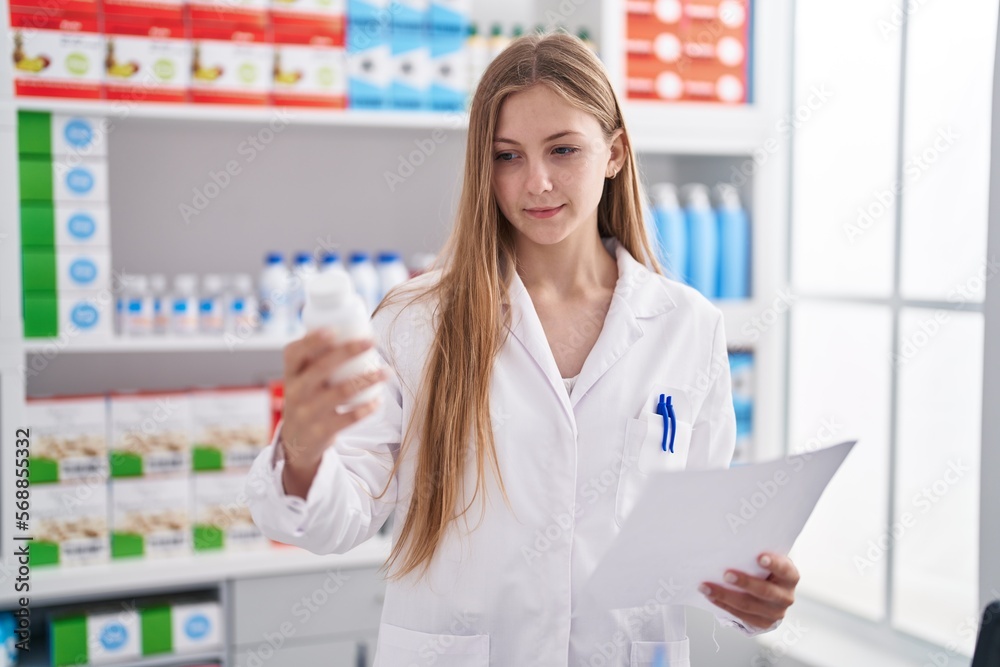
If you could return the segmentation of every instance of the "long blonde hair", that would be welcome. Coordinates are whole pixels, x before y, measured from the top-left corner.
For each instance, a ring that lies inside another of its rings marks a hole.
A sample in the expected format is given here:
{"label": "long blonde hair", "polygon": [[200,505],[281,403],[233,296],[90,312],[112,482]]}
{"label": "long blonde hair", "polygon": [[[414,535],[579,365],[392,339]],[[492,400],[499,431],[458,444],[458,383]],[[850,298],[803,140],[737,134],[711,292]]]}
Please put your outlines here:
{"label": "long blonde hair", "polygon": [[[492,470],[504,494],[490,416],[490,389],[494,362],[505,340],[510,322],[509,310],[501,307],[508,299],[508,283],[514,265],[514,232],[497,205],[492,188],[493,140],[502,103],[511,95],[536,85],[546,85],[575,107],[597,118],[607,141],[619,127],[623,132],[625,161],[616,177],[606,180],[598,211],[598,226],[601,237],[614,237],[641,263],[660,271],[642,222],[642,192],[621,109],[601,62],[580,40],[567,34],[530,35],[515,40],[485,70],[471,103],[463,185],[456,222],[443,254],[444,266],[439,280],[415,298],[429,297],[436,301],[438,324],[424,369],[416,408],[403,442],[404,449],[411,440],[411,432],[419,428],[420,443],[409,509],[387,565],[398,565],[392,576],[398,578],[416,570],[425,571],[451,522],[465,515],[481,492],[485,495],[487,463]],[[471,441],[476,460],[476,488],[467,506],[458,508]],[[394,464],[393,476],[403,458],[402,451]],[[383,302],[383,306],[399,296],[398,292]]]}

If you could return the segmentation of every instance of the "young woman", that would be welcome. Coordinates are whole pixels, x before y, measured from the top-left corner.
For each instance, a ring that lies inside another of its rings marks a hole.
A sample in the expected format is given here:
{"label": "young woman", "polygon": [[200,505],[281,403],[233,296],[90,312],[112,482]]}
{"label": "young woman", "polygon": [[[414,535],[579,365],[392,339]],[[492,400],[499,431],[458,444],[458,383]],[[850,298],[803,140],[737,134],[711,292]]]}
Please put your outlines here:
{"label": "young woman", "polygon": [[[587,606],[579,593],[622,524],[650,470],[728,467],[735,444],[735,421],[721,312],[692,289],[661,276],[644,229],[636,164],[617,100],[600,62],[578,39],[560,34],[520,38],[488,67],[471,104],[464,183],[456,225],[440,268],[391,295],[374,316],[377,348],[388,367],[336,387],[325,382],[334,368],[371,345],[339,342],[319,331],[287,346],[285,412],[278,439],[256,460],[248,488],[253,516],[267,536],[320,553],[345,552],[374,535],[393,513],[393,550],[375,662],[385,667],[462,666],[649,665],[659,653],[673,666],[689,664],[684,611],[651,589],[652,606],[614,611]],[[767,580],[736,571],[725,573],[726,587],[706,581],[703,591],[751,634],[775,626],[791,603],[798,575],[790,560],[778,554],[761,554]],[[670,396],[676,420],[671,451],[662,449],[663,418],[655,412],[661,394]],[[361,389],[384,380],[384,398],[343,413],[337,409]],[[650,539],[687,540],[683,534]]]}

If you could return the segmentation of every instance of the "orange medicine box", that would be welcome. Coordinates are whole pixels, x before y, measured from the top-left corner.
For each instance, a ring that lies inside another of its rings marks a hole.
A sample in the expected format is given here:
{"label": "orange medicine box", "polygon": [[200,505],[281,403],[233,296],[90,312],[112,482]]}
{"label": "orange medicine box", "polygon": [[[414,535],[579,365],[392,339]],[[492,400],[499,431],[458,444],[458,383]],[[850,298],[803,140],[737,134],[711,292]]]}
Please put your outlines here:
{"label": "orange medicine box", "polygon": [[346,65],[343,32],[338,30],[336,21],[323,26],[303,27],[288,25],[274,25],[275,51],[272,98],[275,105],[344,108],[346,104]]}
{"label": "orange medicine box", "polygon": [[633,99],[685,100],[731,103],[742,103],[748,100],[750,63],[749,42],[750,0],[702,0],[698,2],[682,2],[678,0],[631,0],[627,5],[626,67],[628,96]]}
{"label": "orange medicine box", "polygon": [[185,39],[183,22],[111,16],[105,16],[105,28],[107,47],[105,61],[105,94],[108,99],[124,99],[141,101],[184,102],[186,98],[190,81],[191,43]]}
{"label": "orange medicine box", "polygon": [[245,24],[217,21],[195,21],[192,26],[193,44],[191,67],[190,97],[193,102],[262,105],[268,104],[271,91],[274,65],[273,46],[268,39],[264,25]]}
{"label": "orange medicine box", "polygon": [[10,13],[12,54],[15,91],[18,96],[34,96],[80,98],[100,98],[101,90],[104,37],[100,34],[97,15],[92,13],[74,13],[27,7],[13,7]]}

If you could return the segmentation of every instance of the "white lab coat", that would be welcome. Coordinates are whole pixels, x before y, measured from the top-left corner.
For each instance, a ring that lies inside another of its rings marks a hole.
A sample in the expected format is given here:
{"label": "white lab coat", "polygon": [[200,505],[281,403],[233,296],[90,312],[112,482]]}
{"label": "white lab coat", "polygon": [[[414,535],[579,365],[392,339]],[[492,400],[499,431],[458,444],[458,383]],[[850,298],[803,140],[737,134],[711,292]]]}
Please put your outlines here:
{"label": "white lab coat", "polygon": [[[617,257],[619,277],[606,320],[569,396],[530,298],[516,272],[510,285],[511,331],[497,358],[490,394],[498,461],[511,505],[506,506],[490,468],[486,509],[477,501],[463,520],[446,534],[423,580],[414,575],[387,584],[375,662],[377,667],[436,666],[440,667],[617,666],[650,665],[661,646],[671,667],[690,666],[684,607],[659,605],[666,592],[651,588],[648,606],[611,611],[578,604],[580,591],[623,523],[649,470],[728,467],[735,445],[735,421],[723,321],[720,311],[694,290],[649,271],[613,239],[604,245]],[[281,456],[272,443],[256,460],[247,487],[252,518],[268,537],[322,554],[346,552],[375,534],[395,509],[394,540],[403,524],[415,468],[415,448],[410,449],[393,480],[388,471],[414,407],[414,394],[434,331],[429,305],[383,310],[374,320],[380,353],[397,364],[380,412],[344,431],[325,454],[306,501],[283,494]],[[661,451],[662,418],[653,412],[660,393],[672,395],[678,424],[672,455]],[[474,488],[475,456],[470,456],[466,488]],[[371,498],[389,484],[383,500]],[[664,535],[663,539],[685,539],[684,535]],[[436,273],[417,280],[435,280]]]}

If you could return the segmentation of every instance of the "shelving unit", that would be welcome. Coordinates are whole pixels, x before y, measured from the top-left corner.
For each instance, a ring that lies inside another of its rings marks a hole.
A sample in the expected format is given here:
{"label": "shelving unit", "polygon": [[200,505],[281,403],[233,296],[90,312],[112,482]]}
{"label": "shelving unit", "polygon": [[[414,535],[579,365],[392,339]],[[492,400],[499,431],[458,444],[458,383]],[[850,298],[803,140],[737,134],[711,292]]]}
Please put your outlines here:
{"label": "shelving unit", "polygon": [[[0,399],[0,499],[0,609],[16,604],[10,579],[12,527],[8,517],[13,486],[13,434],[23,422],[25,397],[65,386],[135,387],[134,368],[170,370],[166,377],[217,378],[218,384],[240,383],[280,368],[281,340],[253,336],[233,345],[222,336],[22,340],[17,171],[16,111],[34,110],[110,117],[115,129],[109,137],[110,205],[114,269],[129,272],[256,273],[259,257],[223,252],[233,238],[253,238],[260,250],[396,247],[406,253],[436,251],[446,237],[460,186],[468,118],[461,114],[339,111],[12,98],[10,58],[0,58],[0,217]],[[733,168],[753,167],[740,190],[749,207],[753,238],[752,300],[722,303],[729,346],[754,350],[756,370],[753,458],[763,459],[782,454],[784,326],[754,324],[780,301],[784,270],[789,137],[778,128],[789,105],[791,0],[757,1],[754,10],[754,105],[731,108],[699,104],[664,105],[623,101],[626,118],[646,184],[675,179],[730,179]],[[319,557],[296,550],[274,549],[255,553],[200,555],[179,559],[32,571],[32,606],[186,589],[218,582],[226,591],[253,579],[303,576],[333,567],[375,568],[388,556],[388,542],[376,539],[343,556]],[[208,172],[237,157],[239,141],[277,118],[288,125],[262,158],[250,164],[226,192],[190,222],[181,220],[176,209],[208,180]],[[623,4],[612,0],[573,0],[574,12],[566,23],[590,26],[614,82],[622,82]],[[518,0],[494,5],[477,4],[476,17],[483,24],[501,17],[530,27],[564,4],[553,0]],[[383,179],[414,146],[437,130],[445,131],[436,153],[397,189],[389,191]],[[44,382],[21,374],[27,361],[51,355],[59,358],[44,370]],[[221,663],[236,666],[246,649],[230,637]],[[0,33],[7,34],[7,4],[0,10]],[[186,662],[138,662],[135,667]],[[253,198],[267,191],[266,201]]]}

